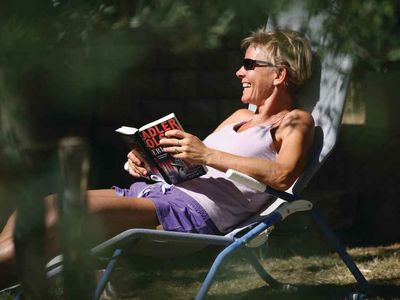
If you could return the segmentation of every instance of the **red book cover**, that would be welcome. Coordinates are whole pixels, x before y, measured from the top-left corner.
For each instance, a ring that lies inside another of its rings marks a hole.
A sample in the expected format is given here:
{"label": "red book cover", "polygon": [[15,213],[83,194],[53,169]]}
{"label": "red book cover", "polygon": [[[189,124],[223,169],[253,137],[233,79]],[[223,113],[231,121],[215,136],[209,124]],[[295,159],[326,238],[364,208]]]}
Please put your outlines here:
{"label": "red book cover", "polygon": [[124,126],[116,130],[116,131],[128,136],[132,137],[130,144],[132,149],[145,161],[145,167],[150,173],[150,175],[156,175],[162,177],[167,183],[174,184],[189,180],[200,176],[206,173],[206,170],[204,166],[192,164],[181,159],[177,159],[168,153],[163,151],[163,147],[159,144],[159,140],[164,137],[165,132],[174,129],[184,130],[173,112],[171,114],[145,125],[138,129]]}

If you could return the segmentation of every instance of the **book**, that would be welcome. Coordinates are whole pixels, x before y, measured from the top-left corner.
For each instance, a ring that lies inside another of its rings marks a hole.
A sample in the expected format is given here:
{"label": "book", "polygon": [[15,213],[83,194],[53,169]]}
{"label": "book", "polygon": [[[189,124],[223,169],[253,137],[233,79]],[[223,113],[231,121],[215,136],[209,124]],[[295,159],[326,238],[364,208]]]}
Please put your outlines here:
{"label": "book", "polygon": [[123,134],[129,145],[131,150],[135,152],[144,163],[144,167],[148,170],[149,178],[160,177],[166,182],[170,184],[174,184],[182,182],[204,175],[207,171],[205,166],[190,163],[181,159],[174,158],[171,154],[164,152],[163,147],[159,144],[159,140],[164,137],[166,131],[174,129],[184,130],[173,112],[157,120],[138,128],[123,126],[117,129],[116,132]]}

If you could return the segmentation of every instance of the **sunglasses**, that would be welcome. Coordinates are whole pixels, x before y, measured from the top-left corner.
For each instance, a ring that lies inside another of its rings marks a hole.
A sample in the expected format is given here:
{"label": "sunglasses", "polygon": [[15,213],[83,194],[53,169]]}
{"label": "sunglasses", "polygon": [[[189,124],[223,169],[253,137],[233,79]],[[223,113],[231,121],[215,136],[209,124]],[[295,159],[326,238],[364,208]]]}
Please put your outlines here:
{"label": "sunglasses", "polygon": [[257,65],[262,66],[264,66],[275,67],[275,65],[273,63],[265,61],[259,60],[255,60],[247,58],[246,57],[243,61],[243,66],[245,70],[254,70],[254,69]]}

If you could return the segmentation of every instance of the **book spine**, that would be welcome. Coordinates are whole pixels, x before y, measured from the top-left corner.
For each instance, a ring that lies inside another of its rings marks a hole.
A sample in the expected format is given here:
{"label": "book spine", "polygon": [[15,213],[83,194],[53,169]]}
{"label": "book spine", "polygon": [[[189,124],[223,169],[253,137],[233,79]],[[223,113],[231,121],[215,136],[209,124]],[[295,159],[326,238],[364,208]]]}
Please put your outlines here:
{"label": "book spine", "polygon": [[152,155],[159,169],[165,176],[162,177],[169,183],[175,184],[181,182],[198,177],[205,174],[206,172],[204,167],[199,165],[195,165],[180,159],[175,158],[170,154],[163,151],[163,147],[159,145],[159,140],[164,137],[165,132],[169,130],[176,129],[183,130],[180,124],[176,118],[174,117],[140,131],[140,136],[144,144]]}

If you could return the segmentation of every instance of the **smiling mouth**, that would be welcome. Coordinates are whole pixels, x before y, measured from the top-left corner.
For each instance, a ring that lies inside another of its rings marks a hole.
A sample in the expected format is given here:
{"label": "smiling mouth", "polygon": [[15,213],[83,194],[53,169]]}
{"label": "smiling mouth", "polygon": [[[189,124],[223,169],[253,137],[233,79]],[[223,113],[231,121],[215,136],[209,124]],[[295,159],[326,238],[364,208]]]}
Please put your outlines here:
{"label": "smiling mouth", "polygon": [[243,88],[249,88],[251,85],[248,83],[244,83],[242,84]]}

